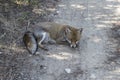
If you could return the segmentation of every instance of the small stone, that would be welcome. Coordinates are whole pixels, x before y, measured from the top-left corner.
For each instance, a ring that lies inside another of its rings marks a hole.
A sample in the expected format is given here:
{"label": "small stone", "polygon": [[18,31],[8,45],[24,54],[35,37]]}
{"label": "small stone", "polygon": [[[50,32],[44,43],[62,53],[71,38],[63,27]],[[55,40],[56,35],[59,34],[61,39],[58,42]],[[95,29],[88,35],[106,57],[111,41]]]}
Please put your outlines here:
{"label": "small stone", "polygon": [[71,73],[71,69],[70,68],[66,68],[65,71],[67,73]]}
{"label": "small stone", "polygon": [[29,54],[29,58],[30,57],[33,55]]}
{"label": "small stone", "polygon": [[40,65],[40,69],[47,69],[47,67],[43,65]]}
{"label": "small stone", "polygon": [[1,55],[3,53],[1,52],[0,52]]}
{"label": "small stone", "polygon": [[41,54],[38,52],[36,52],[36,55]]}
{"label": "small stone", "polygon": [[62,55],[64,54],[60,52],[60,53],[57,54]]}
{"label": "small stone", "polygon": [[23,75],[25,74],[21,72],[20,74]]}
{"label": "small stone", "polygon": [[91,74],[90,78],[96,79],[94,78],[96,78],[95,74]]}

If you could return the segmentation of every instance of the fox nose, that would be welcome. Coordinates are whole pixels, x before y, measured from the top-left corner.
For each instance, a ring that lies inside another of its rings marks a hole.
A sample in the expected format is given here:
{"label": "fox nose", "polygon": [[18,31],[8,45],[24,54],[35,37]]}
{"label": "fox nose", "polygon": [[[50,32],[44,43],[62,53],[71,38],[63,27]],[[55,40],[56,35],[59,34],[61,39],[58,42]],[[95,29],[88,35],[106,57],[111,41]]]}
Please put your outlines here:
{"label": "fox nose", "polygon": [[70,44],[71,48],[75,48],[76,46],[76,44],[71,44],[71,46]]}

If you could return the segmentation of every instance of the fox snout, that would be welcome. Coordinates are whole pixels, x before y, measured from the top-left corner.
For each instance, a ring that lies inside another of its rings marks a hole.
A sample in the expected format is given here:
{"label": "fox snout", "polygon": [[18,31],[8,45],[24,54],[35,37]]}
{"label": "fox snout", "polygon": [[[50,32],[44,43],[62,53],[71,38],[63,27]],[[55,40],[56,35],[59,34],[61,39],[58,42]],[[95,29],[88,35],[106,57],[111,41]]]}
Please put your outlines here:
{"label": "fox snout", "polygon": [[74,42],[70,41],[71,40],[66,39],[70,45],[71,48],[76,48],[79,42],[78,41]]}
{"label": "fox snout", "polygon": [[72,48],[76,48],[78,44],[76,43],[71,43],[70,46]]}
{"label": "fox snout", "polygon": [[75,43],[74,45],[72,44],[69,46],[72,48],[76,48],[77,45]]}

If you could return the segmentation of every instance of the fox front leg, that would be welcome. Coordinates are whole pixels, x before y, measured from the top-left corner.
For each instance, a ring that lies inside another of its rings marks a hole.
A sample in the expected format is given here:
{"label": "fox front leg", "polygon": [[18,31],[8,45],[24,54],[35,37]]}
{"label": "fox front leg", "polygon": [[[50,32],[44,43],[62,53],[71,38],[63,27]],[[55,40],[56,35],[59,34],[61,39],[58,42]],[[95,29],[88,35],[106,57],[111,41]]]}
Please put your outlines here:
{"label": "fox front leg", "polygon": [[54,40],[49,36],[49,38],[48,43],[51,44],[56,44],[56,41]]}
{"label": "fox front leg", "polygon": [[64,37],[61,37],[57,39],[56,42],[57,44],[61,44],[68,45],[68,44]]}

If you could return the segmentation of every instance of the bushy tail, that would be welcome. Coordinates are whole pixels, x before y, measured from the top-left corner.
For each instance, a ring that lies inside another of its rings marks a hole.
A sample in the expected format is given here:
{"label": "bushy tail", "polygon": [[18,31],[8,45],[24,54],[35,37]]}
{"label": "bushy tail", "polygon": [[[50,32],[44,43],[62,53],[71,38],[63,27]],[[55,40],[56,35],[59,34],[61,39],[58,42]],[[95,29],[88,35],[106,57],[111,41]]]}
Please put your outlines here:
{"label": "bushy tail", "polygon": [[37,43],[37,42],[33,33],[29,31],[26,31],[23,37],[23,41],[26,47],[29,52],[29,53],[34,54],[35,54],[38,48]]}

